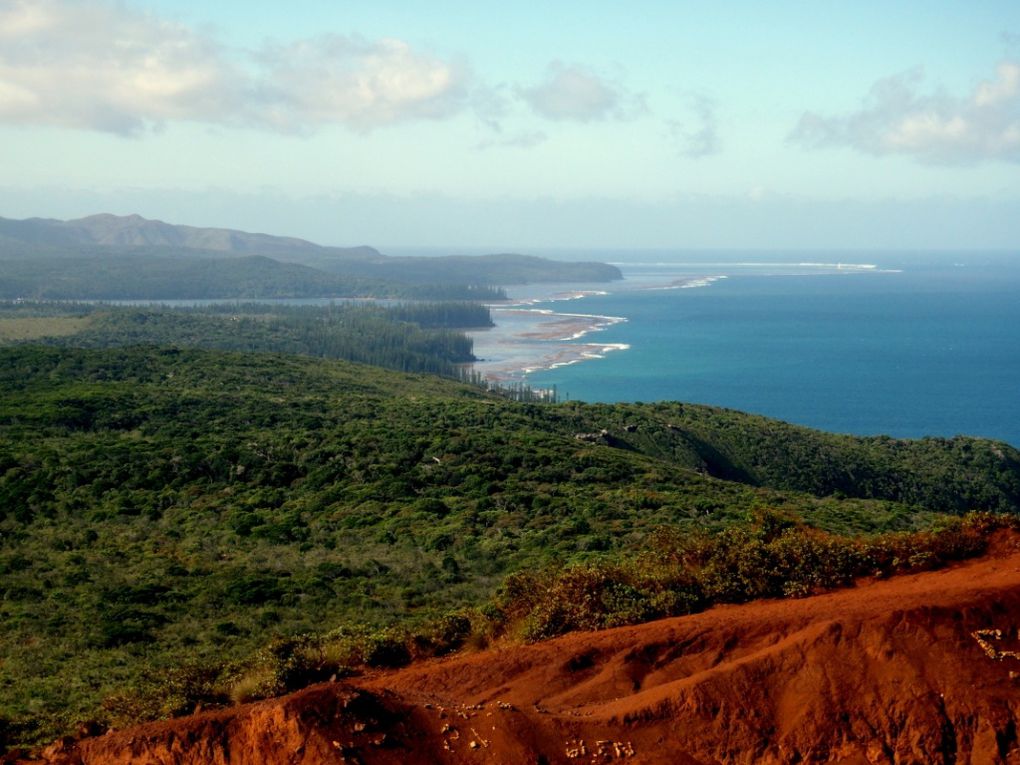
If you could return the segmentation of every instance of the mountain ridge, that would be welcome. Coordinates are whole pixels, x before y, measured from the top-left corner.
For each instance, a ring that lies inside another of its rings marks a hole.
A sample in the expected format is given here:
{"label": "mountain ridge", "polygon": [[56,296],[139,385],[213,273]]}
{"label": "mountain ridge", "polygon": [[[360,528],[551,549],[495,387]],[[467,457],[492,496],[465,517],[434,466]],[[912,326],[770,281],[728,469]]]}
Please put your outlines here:
{"label": "mountain ridge", "polygon": [[[120,270],[115,281],[132,282],[139,263],[199,258],[218,263],[217,279],[229,281],[238,259],[257,256],[273,259],[282,267],[301,266],[317,270],[323,282],[335,281],[339,277],[349,281],[329,294],[340,296],[400,296],[406,286],[465,287],[454,299],[468,298],[467,288],[543,282],[607,282],[624,278],[618,267],[598,262],[559,261],[521,254],[503,254],[479,256],[391,257],[368,245],[349,247],[326,247],[303,239],[221,228],[204,228],[172,224],[135,215],[121,216],[103,213],[69,221],[41,218],[19,220],[0,218],[0,259],[8,264],[19,263],[17,286],[10,277],[0,279],[0,298],[110,299],[114,295],[102,293],[110,280],[91,285],[85,275],[56,295],[47,288],[63,267],[57,259],[75,259],[88,268],[104,269],[116,265]],[[158,292],[128,296],[152,298],[238,297],[228,289],[221,294],[177,294],[173,282],[189,278],[180,268],[177,273],[167,273]],[[248,289],[244,297],[279,297],[277,289],[260,290]],[[320,296],[314,289],[297,297]],[[442,299],[434,289],[432,297]]]}
{"label": "mountain ridge", "polygon": [[136,214],[119,216],[108,213],[101,213],[69,220],[38,218],[19,220],[0,217],[0,236],[13,241],[50,247],[93,245],[109,247],[170,247],[221,253],[274,256],[308,253],[370,257],[381,257],[380,251],[366,245],[346,248],[323,246],[300,238],[248,232],[223,227],[200,227],[169,223],[156,219],[148,219]]}

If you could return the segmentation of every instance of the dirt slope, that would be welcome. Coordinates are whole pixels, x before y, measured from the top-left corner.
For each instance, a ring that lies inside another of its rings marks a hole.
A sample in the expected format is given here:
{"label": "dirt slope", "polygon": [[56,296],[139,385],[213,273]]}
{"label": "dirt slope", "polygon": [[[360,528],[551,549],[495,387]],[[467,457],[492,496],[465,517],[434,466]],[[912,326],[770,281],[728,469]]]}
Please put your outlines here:
{"label": "dirt slope", "polygon": [[1013,536],[998,539],[989,557],[944,571],[906,576],[811,598],[715,608],[702,614],[602,632],[578,634],[534,646],[513,647],[429,662],[344,683],[318,685],[284,698],[52,746],[44,755],[44,763],[107,765],[118,763],[587,763],[623,760],[635,763],[1019,763],[1020,663],[1017,631],[1020,626],[1020,542]]}

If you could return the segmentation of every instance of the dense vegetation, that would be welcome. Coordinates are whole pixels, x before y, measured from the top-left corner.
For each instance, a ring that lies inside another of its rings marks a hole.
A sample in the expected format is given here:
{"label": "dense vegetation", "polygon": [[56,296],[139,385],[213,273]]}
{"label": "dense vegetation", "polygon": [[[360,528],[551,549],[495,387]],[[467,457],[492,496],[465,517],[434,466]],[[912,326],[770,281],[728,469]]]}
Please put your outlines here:
{"label": "dense vegetation", "polygon": [[543,571],[523,571],[507,577],[491,608],[488,628],[515,632],[527,641],[542,640],[573,631],[601,629],[691,613],[718,603],[740,603],[759,598],[801,597],[848,585],[861,576],[883,577],[903,572],[935,569],[985,552],[992,532],[1003,528],[1020,529],[1017,517],[977,514],[941,519],[932,530],[843,537],[810,528],[790,518],[768,511],[759,514],[752,523],[736,524],[711,535],[700,529],[661,528],[650,540],[641,555],[620,560],[603,560]]}
{"label": "dense vegetation", "polygon": [[[76,349],[22,345],[0,350],[0,725],[13,740],[41,740],[87,717],[110,720],[174,710],[174,701],[228,685],[241,698],[296,681],[317,643],[297,636],[333,634],[330,651],[355,664],[396,662],[409,651],[442,651],[479,633],[464,608],[491,603],[481,616],[532,638],[574,627],[598,626],[755,594],[738,580],[728,590],[708,576],[664,599],[620,558],[658,549],[668,573],[670,529],[719,531],[768,510],[821,530],[859,533],[928,528],[943,510],[1017,511],[1020,455],[1008,445],[974,439],[899,441],[832,436],[734,412],[689,405],[518,404],[456,382],[292,355],[167,348]],[[785,541],[785,524],[766,531],[728,532],[700,558],[673,556],[715,571],[712,560],[728,560],[768,593],[824,586],[882,560],[872,547],[821,578],[760,578],[761,571],[783,570],[778,555],[807,549],[816,561],[832,563],[834,548]],[[609,593],[587,622],[556,609],[594,577]],[[519,571],[560,571],[567,578],[509,579],[501,597],[494,595],[505,577]],[[152,707],[152,682],[163,688],[160,704]],[[528,602],[539,612],[521,612],[513,603]],[[422,623],[412,644],[407,628]]]}
{"label": "dense vegetation", "polygon": [[821,496],[885,499],[956,514],[976,508],[1013,513],[1020,505],[1020,453],[1008,444],[961,436],[951,438],[895,439],[884,436],[860,437],[832,434],[732,410],[670,402],[650,404],[578,405],[575,425],[580,429],[593,420],[610,431],[604,440],[614,445],[685,464],[720,478],[745,484],[801,491]]}
{"label": "dense vegetation", "polygon": [[130,300],[294,298],[366,296],[446,300],[491,300],[505,298],[505,292],[493,287],[434,281],[405,282],[383,279],[370,274],[363,276],[344,273],[330,273],[305,265],[281,262],[259,255],[236,257],[199,257],[190,252],[177,253],[158,250],[142,255],[109,254],[43,255],[2,259],[0,278],[0,299],[63,300]]}
{"label": "dense vegetation", "polygon": [[23,341],[88,348],[103,348],[140,345],[290,353],[355,361],[402,371],[425,372],[460,378],[463,364],[474,360],[471,340],[455,328],[491,326],[489,310],[477,303],[399,303],[390,307],[348,303],[318,306],[258,303],[218,304],[196,307],[117,307],[106,305],[25,304],[0,306],[0,343]]}

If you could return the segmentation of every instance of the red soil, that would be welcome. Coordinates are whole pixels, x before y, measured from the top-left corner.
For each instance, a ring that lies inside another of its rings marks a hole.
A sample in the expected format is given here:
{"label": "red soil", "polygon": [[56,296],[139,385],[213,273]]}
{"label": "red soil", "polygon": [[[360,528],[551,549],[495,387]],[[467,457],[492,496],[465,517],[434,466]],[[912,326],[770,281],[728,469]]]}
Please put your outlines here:
{"label": "red soil", "polygon": [[943,571],[898,577],[810,598],[720,607],[696,615],[596,633],[575,634],[533,646],[513,646],[423,663],[346,682],[318,685],[279,699],[144,726],[78,742],[59,742],[44,753],[42,761],[56,765],[140,763],[381,763],[607,763],[622,759],[635,763],[991,763],[1020,764],[1020,660],[1008,652],[1020,650],[1020,539],[1005,535],[985,558]]}

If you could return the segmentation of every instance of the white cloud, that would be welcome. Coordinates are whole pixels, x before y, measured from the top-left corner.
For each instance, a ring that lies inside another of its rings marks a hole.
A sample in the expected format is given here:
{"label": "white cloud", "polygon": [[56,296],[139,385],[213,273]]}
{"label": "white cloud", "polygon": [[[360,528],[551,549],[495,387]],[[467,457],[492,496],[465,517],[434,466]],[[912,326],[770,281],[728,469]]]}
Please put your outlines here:
{"label": "white cloud", "polygon": [[28,125],[50,125],[132,134],[176,120],[301,132],[325,124],[341,124],[361,132],[399,121],[446,118],[465,107],[465,68],[413,49],[404,41],[389,39],[374,41],[328,35],[265,48],[255,56],[231,51],[217,40],[183,25],[106,0],[1,0],[0,5],[0,122]]}
{"label": "white cloud", "polygon": [[560,62],[554,62],[548,66],[545,78],[541,84],[530,88],[518,88],[518,94],[538,115],[551,120],[588,122],[612,119],[629,119],[647,110],[642,96],[629,93],[625,88],[602,77],[588,68],[578,65],[566,65]]}
{"label": "white cloud", "polygon": [[975,106],[983,108],[995,107],[1017,101],[1020,96],[1020,64],[1012,62],[1001,62],[997,68],[997,78],[991,82],[986,81],[979,84],[973,98]]}
{"label": "white cloud", "polygon": [[406,42],[394,39],[367,41],[357,38],[330,35],[271,48],[259,57],[265,67],[263,95],[273,107],[271,121],[285,129],[306,127],[311,124],[342,123],[361,131],[407,120],[447,118],[464,108],[467,94],[467,76],[465,68],[413,50]]}
{"label": "white cloud", "polygon": [[0,120],[20,124],[45,124],[129,133],[172,119],[195,119],[221,121],[221,114],[236,117],[245,82],[213,41],[181,25],[104,2],[67,2],[63,0],[14,0],[0,7]]}
{"label": "white cloud", "polygon": [[926,162],[947,163],[968,163],[986,160],[1020,162],[1020,62],[1008,60],[999,63],[993,78],[978,83],[966,97],[958,97],[939,91],[929,95],[920,94],[919,89],[923,76],[919,70],[887,78],[875,83],[860,110],[840,116],[824,116],[811,112],[805,113],[789,136],[790,140],[810,148],[846,146],[874,155],[905,154]]}
{"label": "white cloud", "polygon": [[[304,134],[328,125],[340,125],[361,133],[401,122],[447,119],[469,110],[493,136],[479,146],[530,147],[546,140],[543,132],[523,127],[504,136],[502,122],[515,105],[524,104],[545,119],[586,122],[630,119],[646,110],[642,97],[581,65],[550,64],[545,79],[533,88],[503,85],[494,88],[473,82],[468,66],[413,47],[406,41],[389,38],[375,40],[331,34],[267,44],[257,51],[236,50],[203,31],[114,0],[0,0],[0,124],[41,125],[135,135],[178,121]],[[691,135],[692,143],[711,141],[711,135]]]}

